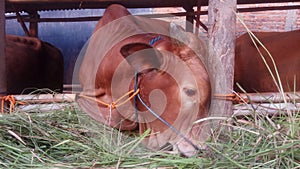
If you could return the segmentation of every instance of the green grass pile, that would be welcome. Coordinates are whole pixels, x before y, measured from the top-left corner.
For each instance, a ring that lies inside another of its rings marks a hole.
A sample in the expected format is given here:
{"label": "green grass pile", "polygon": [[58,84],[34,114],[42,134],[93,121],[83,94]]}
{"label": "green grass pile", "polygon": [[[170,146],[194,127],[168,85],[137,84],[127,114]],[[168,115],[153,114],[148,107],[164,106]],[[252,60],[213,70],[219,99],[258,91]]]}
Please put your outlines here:
{"label": "green grass pile", "polygon": [[300,121],[299,112],[293,112],[293,117],[284,114],[271,117],[255,114],[241,118],[232,117],[227,120],[221,122],[220,127],[212,130],[212,136],[207,142],[207,150],[200,152],[196,157],[186,158],[175,154],[163,152],[155,152],[145,149],[140,142],[146,135],[139,136],[134,132],[121,132],[96,123],[74,105],[71,105],[63,110],[51,112],[38,112],[32,113],[16,112],[11,115],[2,115],[0,119],[0,168],[91,168],[89,167],[102,168],[110,167],[117,168],[155,168],[160,167],[183,168],[300,168]]}

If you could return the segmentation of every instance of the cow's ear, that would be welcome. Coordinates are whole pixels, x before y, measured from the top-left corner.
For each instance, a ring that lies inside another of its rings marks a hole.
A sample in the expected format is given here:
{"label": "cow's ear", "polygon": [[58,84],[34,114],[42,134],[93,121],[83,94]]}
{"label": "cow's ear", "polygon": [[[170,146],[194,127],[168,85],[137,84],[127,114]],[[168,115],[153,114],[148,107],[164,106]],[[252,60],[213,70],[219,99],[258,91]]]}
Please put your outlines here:
{"label": "cow's ear", "polygon": [[132,43],[130,44],[125,45],[121,48],[120,52],[126,60],[136,71],[141,72],[145,70],[153,69],[157,69],[159,68],[161,64],[162,54],[157,50],[153,48],[149,45],[144,43]]}

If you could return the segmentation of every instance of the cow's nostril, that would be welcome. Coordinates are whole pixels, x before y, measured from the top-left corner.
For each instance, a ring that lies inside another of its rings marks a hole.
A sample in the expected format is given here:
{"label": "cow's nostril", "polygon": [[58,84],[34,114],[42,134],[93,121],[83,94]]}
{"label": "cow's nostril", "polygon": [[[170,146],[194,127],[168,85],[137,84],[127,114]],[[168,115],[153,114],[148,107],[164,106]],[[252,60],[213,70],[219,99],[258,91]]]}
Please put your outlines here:
{"label": "cow's nostril", "polygon": [[98,97],[102,97],[106,95],[106,93],[100,93],[98,96]]}
{"label": "cow's nostril", "polygon": [[186,94],[186,95],[190,96],[194,96],[196,94],[196,90],[195,89],[185,88],[183,89]]}

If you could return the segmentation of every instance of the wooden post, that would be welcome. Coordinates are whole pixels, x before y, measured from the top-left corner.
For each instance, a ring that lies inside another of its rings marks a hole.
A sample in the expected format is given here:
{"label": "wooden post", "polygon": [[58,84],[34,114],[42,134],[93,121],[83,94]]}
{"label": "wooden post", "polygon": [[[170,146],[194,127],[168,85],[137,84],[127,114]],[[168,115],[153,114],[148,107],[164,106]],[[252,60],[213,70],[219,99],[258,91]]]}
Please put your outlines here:
{"label": "wooden post", "polygon": [[6,95],[7,91],[6,71],[6,65],[5,48],[5,0],[1,0],[0,3],[0,95]]}
{"label": "wooden post", "polygon": [[[233,87],[234,66],[235,44],[235,33],[236,17],[235,13],[237,4],[237,0],[210,0],[208,10],[208,36],[209,40],[208,45],[209,56],[208,61],[208,69],[210,72],[210,77],[212,81],[212,86],[213,94],[227,94],[232,93]],[[226,116],[232,114],[232,104],[230,101],[218,100],[212,100],[212,116]]]}
{"label": "wooden post", "polygon": [[38,37],[38,20],[40,16],[39,15],[37,11],[33,11],[35,12],[30,12],[29,14],[31,19],[33,20],[31,22],[30,20],[29,27],[29,32],[31,37]]}
{"label": "wooden post", "polygon": [[[193,32],[194,18],[194,16],[188,15],[186,17],[186,31],[191,32]],[[194,11],[193,6],[189,6],[187,5],[183,7],[185,8],[183,9],[185,9],[187,13],[193,13]]]}

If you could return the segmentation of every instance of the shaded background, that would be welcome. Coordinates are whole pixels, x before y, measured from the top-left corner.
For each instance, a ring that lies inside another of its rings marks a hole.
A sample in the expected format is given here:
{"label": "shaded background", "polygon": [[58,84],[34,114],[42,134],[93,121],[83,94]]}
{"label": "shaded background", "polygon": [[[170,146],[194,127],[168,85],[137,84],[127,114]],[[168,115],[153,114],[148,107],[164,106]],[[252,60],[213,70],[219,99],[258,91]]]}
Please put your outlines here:
{"label": "shaded background", "polygon": [[[87,41],[91,35],[95,26],[97,23],[97,21],[89,21],[85,22],[42,22],[37,25],[39,25],[38,30],[39,38],[44,41],[48,42],[60,49],[64,57],[64,83],[68,84],[72,83],[72,78],[73,68],[79,53],[83,46]],[[92,9],[90,10],[54,11],[47,11],[39,12],[40,18],[53,18],[57,17],[62,18],[78,17],[93,16],[102,16],[104,10],[98,9]],[[11,34],[15,35],[26,36],[20,25],[15,18],[10,20],[6,20],[6,34]],[[152,13],[152,9],[147,8],[145,9],[131,9],[130,11],[134,14]],[[26,23],[28,28],[28,23]]]}
{"label": "shaded background", "polygon": [[[61,50],[64,56],[64,83],[68,84],[72,83],[72,78],[73,68],[80,51],[83,46],[89,38],[97,22],[95,21],[89,21],[87,22],[67,22],[39,23],[39,38],[52,44]],[[247,26],[253,31],[287,31],[300,29],[300,9],[296,10],[282,10],[284,11],[277,10],[269,11],[251,12],[241,13],[239,14],[243,19]],[[77,10],[55,11],[47,11],[39,12],[41,18],[60,17],[60,18],[94,16],[102,16],[104,9],[87,9],[85,10]],[[149,8],[143,9],[128,9],[134,14],[145,14],[173,12],[184,12],[184,8],[157,8],[153,9]],[[15,19],[6,21],[6,33],[9,34],[20,35],[25,36],[25,35],[19,23]],[[290,2],[288,3],[258,4],[246,5],[238,5],[241,7],[257,7],[291,5],[300,5],[300,2]],[[171,21],[183,26],[184,26],[185,17],[173,17],[171,18],[164,18],[164,20]],[[245,33],[245,29],[239,21],[237,21],[236,28],[236,35],[238,36]],[[201,21],[208,26],[207,24],[208,20],[207,16],[201,16]],[[208,34],[200,27],[200,32],[201,36],[205,36]],[[203,6],[202,11],[207,10],[207,8]]]}

